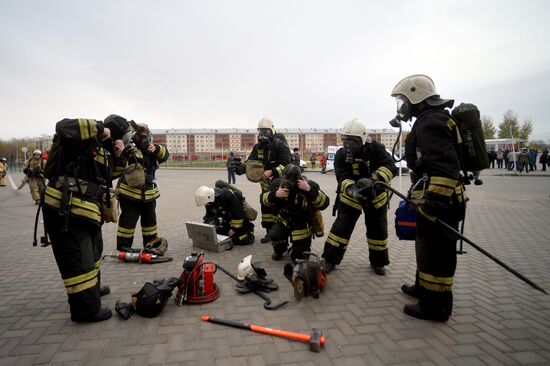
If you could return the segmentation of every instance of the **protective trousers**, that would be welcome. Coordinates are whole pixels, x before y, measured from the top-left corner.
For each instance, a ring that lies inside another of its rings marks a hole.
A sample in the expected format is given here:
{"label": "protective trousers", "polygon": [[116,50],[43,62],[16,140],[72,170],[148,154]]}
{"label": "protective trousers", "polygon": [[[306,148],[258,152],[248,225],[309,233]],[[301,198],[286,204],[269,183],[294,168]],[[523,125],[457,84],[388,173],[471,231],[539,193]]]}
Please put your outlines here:
{"label": "protective trousers", "polygon": [[272,226],[269,231],[269,235],[275,253],[282,254],[287,251],[289,237],[292,244],[290,256],[293,261],[297,259],[303,259],[303,253],[311,250],[312,232],[307,223],[307,213],[304,212],[303,216],[297,219],[285,221],[281,219]]}
{"label": "protective trousers", "polygon": [[377,208],[370,204],[364,206],[346,196],[341,195],[341,199],[338,208],[338,215],[332,227],[325,243],[323,257],[327,262],[335,264],[340,264],[343,258],[356,223],[363,210],[366,228],[366,234],[369,251],[369,260],[372,265],[377,266],[384,266],[389,264],[388,246],[387,217],[387,204]]}
{"label": "protective trousers", "polygon": [[[234,245],[246,245],[253,244],[255,238],[254,233],[254,225],[250,228],[243,228],[236,230],[235,234],[231,237]],[[232,228],[233,227],[222,225],[216,228],[217,234],[223,235],[227,235]]]}
{"label": "protective trousers", "polygon": [[273,208],[268,206],[264,205],[262,201],[262,196],[265,192],[269,192],[271,187],[269,182],[260,181],[260,185],[262,191],[260,195],[260,203],[262,218],[261,224],[264,229],[268,232],[270,228],[274,225],[275,221],[275,216],[273,212]]}
{"label": "protective trousers", "polygon": [[100,310],[101,304],[99,291],[100,285],[100,269],[103,246],[101,227],[96,224],[70,216],[69,221],[69,228],[67,232],[60,231],[66,216],[60,216],[58,210],[44,205],[44,220],[52,245],[53,252],[67,293],[72,318],[86,318],[94,316]]}
{"label": "protective trousers", "polygon": [[[419,291],[419,305],[423,311],[436,317],[445,318],[449,317],[452,312],[453,295],[452,290],[453,278],[456,268],[456,237],[442,226],[427,219],[421,215],[417,215],[417,235],[415,243],[417,264],[416,287]],[[457,230],[461,214],[456,209],[449,209],[440,215],[440,219]]]}
{"label": "protective trousers", "polygon": [[138,219],[141,217],[141,228],[143,240],[143,246],[157,237],[156,203],[156,200],[148,202],[142,202],[129,199],[119,195],[119,200],[121,212],[118,225],[117,234],[117,250],[124,251],[132,247],[134,234]]}
{"label": "protective trousers", "polygon": [[40,200],[40,191],[44,185],[44,181],[42,178],[36,177],[30,177],[28,183],[31,196],[34,201]]}

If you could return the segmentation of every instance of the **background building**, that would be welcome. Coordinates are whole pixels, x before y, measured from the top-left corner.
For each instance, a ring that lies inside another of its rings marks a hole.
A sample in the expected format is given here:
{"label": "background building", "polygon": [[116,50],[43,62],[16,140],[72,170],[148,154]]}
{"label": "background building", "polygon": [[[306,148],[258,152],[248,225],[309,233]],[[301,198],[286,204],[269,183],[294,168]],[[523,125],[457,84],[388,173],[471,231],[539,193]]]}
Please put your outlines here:
{"label": "background building", "polygon": [[[227,154],[231,151],[237,155],[244,156],[248,155],[256,142],[257,129],[152,129],[154,143],[165,144],[170,152],[173,160],[198,160],[209,159],[217,160],[226,158]],[[298,147],[303,156],[326,153],[328,146],[341,145],[340,129],[294,129],[284,128],[276,131],[284,135],[291,150]],[[397,133],[391,129],[367,130],[372,139],[381,142],[390,150],[397,137]],[[403,141],[408,133],[404,132]]]}

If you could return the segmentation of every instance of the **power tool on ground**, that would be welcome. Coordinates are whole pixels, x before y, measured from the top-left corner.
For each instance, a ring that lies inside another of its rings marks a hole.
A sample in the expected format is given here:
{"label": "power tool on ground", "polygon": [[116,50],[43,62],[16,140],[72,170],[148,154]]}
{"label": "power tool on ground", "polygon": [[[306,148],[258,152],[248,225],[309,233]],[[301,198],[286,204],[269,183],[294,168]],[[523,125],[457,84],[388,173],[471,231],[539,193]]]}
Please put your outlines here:
{"label": "power tool on ground", "polygon": [[313,296],[314,298],[318,298],[321,290],[325,287],[327,282],[326,263],[324,258],[320,258],[317,254],[310,252],[304,252],[304,259],[298,259],[295,266],[289,263],[284,267],[284,276],[291,281],[294,291],[295,297],[298,301],[307,296]]}
{"label": "power tool on ground", "polygon": [[186,257],[183,263],[183,270],[181,274],[181,281],[176,298],[176,302],[179,306],[185,303],[192,304],[201,304],[211,302],[217,299],[220,294],[219,288],[214,281],[214,274],[218,268],[214,262],[204,262],[204,252],[197,253],[193,252],[191,255]]}
{"label": "power tool on ground", "polygon": [[109,257],[118,259],[123,262],[136,263],[144,263],[149,264],[162,263],[172,261],[173,257],[160,256],[142,251],[138,252],[134,252],[118,251],[120,252],[110,253]]}

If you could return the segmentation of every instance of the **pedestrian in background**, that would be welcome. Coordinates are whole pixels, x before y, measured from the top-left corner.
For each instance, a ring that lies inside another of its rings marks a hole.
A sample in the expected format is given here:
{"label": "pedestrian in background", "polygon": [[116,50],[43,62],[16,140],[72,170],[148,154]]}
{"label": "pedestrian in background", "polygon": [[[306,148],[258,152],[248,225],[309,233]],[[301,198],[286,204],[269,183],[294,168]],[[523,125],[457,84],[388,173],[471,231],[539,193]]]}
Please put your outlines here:
{"label": "pedestrian in background", "polygon": [[548,155],[549,151],[548,148],[545,148],[542,153],[540,158],[539,159],[539,163],[543,164],[542,165],[542,171],[546,171],[546,167],[548,160]]}
{"label": "pedestrian in background", "polygon": [[536,162],[537,160],[538,151],[534,147],[529,149],[529,169],[530,171],[537,170]]}
{"label": "pedestrian in background", "polygon": [[235,184],[236,182],[236,175],[235,177],[236,166],[240,158],[235,157],[233,152],[230,152],[226,164],[228,175],[228,183],[231,184]]}
{"label": "pedestrian in background", "polygon": [[315,169],[316,161],[317,160],[315,155],[314,152],[311,156],[310,161],[312,168],[313,169]]}
{"label": "pedestrian in background", "polygon": [[503,162],[504,154],[502,150],[503,149],[498,149],[497,154],[496,152],[497,168],[501,169],[503,166]]}

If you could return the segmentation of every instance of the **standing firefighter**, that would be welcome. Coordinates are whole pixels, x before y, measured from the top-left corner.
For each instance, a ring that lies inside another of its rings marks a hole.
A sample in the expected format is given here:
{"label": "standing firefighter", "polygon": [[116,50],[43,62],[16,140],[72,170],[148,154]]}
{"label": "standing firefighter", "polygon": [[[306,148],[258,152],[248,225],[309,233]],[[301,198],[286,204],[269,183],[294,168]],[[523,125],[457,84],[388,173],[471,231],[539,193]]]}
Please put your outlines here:
{"label": "standing firefighter", "polygon": [[107,198],[111,184],[111,171],[125,147],[121,140],[123,134],[119,132],[128,129],[128,121],[119,121],[117,125],[105,123],[91,119],[64,119],[56,124],[56,133],[48,162],[45,168],[45,174],[49,181],[44,193],[43,211],[46,233],[50,237],[54,255],[67,292],[72,320],[76,322],[93,322],[105,320],[111,317],[111,311],[107,308],[101,308],[100,296],[110,293],[108,286],[100,286],[100,268],[103,245],[101,227],[106,217],[104,213],[109,207]]}
{"label": "standing firefighter", "polygon": [[337,151],[334,162],[335,172],[338,185],[337,191],[338,197],[337,207],[338,214],[325,243],[323,257],[327,262],[327,268],[329,272],[342,261],[356,223],[363,211],[365,215],[366,234],[369,251],[369,259],[372,267],[376,274],[385,275],[385,266],[389,264],[388,248],[387,215],[387,191],[382,188],[378,189],[375,195],[369,187],[373,181],[380,180],[389,184],[397,170],[391,156],[386,150],[383,144],[372,140],[367,135],[365,125],[355,119],[344,125],[341,132],[343,147]]}
{"label": "standing firefighter", "polygon": [[[453,278],[456,267],[456,237],[445,229],[435,223],[436,217],[457,230],[459,221],[463,219],[465,210],[463,188],[460,177],[460,157],[458,144],[461,140],[458,128],[446,108],[452,108],[454,100],[441,99],[431,78],[425,75],[412,75],[401,80],[394,88],[391,95],[397,99],[398,120],[409,121],[413,117],[417,118],[406,140],[405,153],[408,166],[413,172],[410,177],[414,181],[423,176],[428,176],[427,188],[419,201],[416,238],[415,242],[417,269],[415,285],[402,285],[402,292],[419,299],[418,304],[407,304],[404,309],[405,313],[416,318],[445,321],[451,316],[453,299],[452,290]],[[419,197],[412,191],[413,198]]]}
{"label": "standing firefighter", "polygon": [[1,158],[0,161],[0,187],[4,187],[6,186],[5,182],[5,178],[7,174],[8,167],[7,160],[6,158]]}
{"label": "standing firefighter", "polygon": [[[117,232],[117,250],[131,253],[136,224],[141,216],[141,228],[144,248],[153,254],[162,255],[166,252],[168,244],[165,239],[159,238],[157,234],[156,201],[160,194],[155,177],[155,173],[161,163],[165,162],[169,158],[169,153],[166,147],[158,144],[153,144],[151,132],[146,124],[134,125],[136,131],[132,139],[134,146],[123,153],[128,163],[124,175],[120,178],[119,187],[119,199],[121,212]],[[115,116],[109,116],[106,120],[121,117]]]}
{"label": "standing firefighter", "polygon": [[330,204],[329,199],[316,182],[307,179],[301,175],[300,167],[289,163],[285,168],[283,177],[273,180],[269,191],[262,193],[262,205],[274,208],[277,213],[275,219],[276,223],[270,228],[269,233],[274,251],[272,260],[280,260],[287,250],[289,237],[292,244],[290,255],[292,261],[304,258],[303,252],[310,251],[313,233],[312,218],[316,211],[323,210]]}
{"label": "standing firefighter", "polygon": [[[286,142],[284,135],[276,133],[273,122],[269,118],[264,118],[258,122],[258,141],[254,146],[248,158],[248,162],[260,161],[262,165],[263,172],[259,181],[262,192],[260,196],[260,201],[262,217],[262,227],[266,228],[266,233],[265,237],[261,239],[261,243],[267,243],[271,240],[268,235],[270,229],[274,223],[274,213],[271,207],[267,206],[263,203],[261,198],[263,193],[269,192],[271,180],[281,177],[285,166],[290,163],[290,150]],[[247,177],[250,177],[249,166],[247,162]]]}
{"label": "standing firefighter", "polygon": [[23,172],[26,176],[29,186],[31,197],[35,202],[36,204],[40,204],[40,192],[45,183],[44,176],[44,170],[45,162],[42,156],[42,152],[38,149],[33,152],[33,156],[25,162],[25,164]]}
{"label": "standing firefighter", "polygon": [[254,240],[254,225],[251,221],[247,219],[244,205],[244,198],[240,191],[228,185],[223,185],[217,182],[215,188],[204,186],[199,187],[195,194],[195,201],[197,206],[205,206],[206,213],[202,220],[206,223],[215,225],[217,233],[231,237],[232,241],[234,245],[246,245],[253,244]]}

